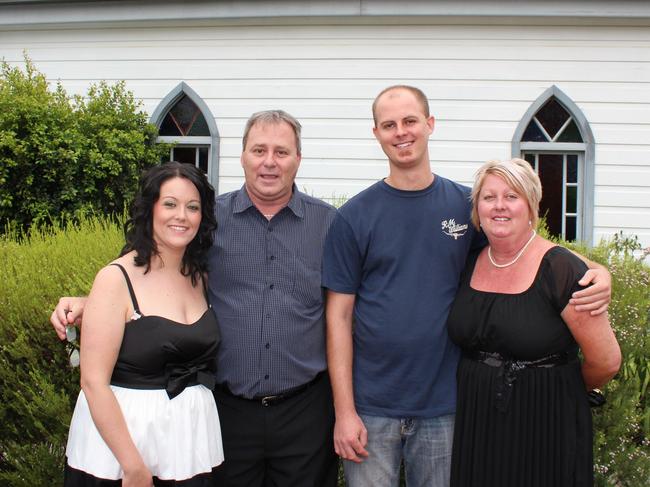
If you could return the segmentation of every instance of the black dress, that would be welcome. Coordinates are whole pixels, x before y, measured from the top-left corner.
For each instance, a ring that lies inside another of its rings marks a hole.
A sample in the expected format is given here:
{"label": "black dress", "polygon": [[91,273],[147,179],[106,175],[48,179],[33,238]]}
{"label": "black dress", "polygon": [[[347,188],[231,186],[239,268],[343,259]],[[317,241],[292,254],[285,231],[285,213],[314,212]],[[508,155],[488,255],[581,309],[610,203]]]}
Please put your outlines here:
{"label": "black dress", "polygon": [[[211,487],[215,485],[217,466],[224,460],[219,419],[212,391],[216,369],[216,352],[220,339],[219,327],[213,311],[210,307],[194,324],[186,325],[156,315],[142,316],[127,273],[122,266],[118,266],[124,274],[133,303],[135,314],[125,327],[122,343],[111,379],[111,388],[119,405],[131,437],[145,464],[152,474],[155,486]],[[66,451],[65,487],[120,487],[123,470],[95,427],[85,395],[81,390],[72,418]]]}
{"label": "black dress", "polygon": [[[471,256],[462,277],[460,287],[448,319],[448,330],[451,338],[464,352],[457,372],[458,396],[452,460],[451,487],[580,487],[593,485],[592,434],[591,414],[577,354],[578,346],[560,315],[574,290],[581,289],[577,282],[585,273],[586,265],[563,247],[553,247],[544,255],[533,283],[526,291],[516,294],[504,294],[474,290],[469,285],[478,254]],[[508,367],[508,361],[536,361],[548,356],[562,357],[551,366]],[[500,364],[488,361],[490,365],[478,360],[480,352],[496,352],[504,359]]]}

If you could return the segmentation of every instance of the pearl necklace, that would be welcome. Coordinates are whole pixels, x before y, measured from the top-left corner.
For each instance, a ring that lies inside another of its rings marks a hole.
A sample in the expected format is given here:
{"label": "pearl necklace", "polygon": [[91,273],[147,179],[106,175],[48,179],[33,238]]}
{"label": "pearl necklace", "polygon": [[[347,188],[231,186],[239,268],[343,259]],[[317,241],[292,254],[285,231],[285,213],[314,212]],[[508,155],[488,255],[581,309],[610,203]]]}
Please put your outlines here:
{"label": "pearl necklace", "polygon": [[507,263],[503,264],[497,264],[494,260],[491,253],[491,248],[492,247],[488,246],[488,252],[487,250],[488,257],[492,265],[498,268],[503,268],[508,267],[512,265],[517,262],[517,261],[523,254],[526,249],[536,236],[536,232],[537,231],[533,230],[531,237],[521,249],[513,260]]}

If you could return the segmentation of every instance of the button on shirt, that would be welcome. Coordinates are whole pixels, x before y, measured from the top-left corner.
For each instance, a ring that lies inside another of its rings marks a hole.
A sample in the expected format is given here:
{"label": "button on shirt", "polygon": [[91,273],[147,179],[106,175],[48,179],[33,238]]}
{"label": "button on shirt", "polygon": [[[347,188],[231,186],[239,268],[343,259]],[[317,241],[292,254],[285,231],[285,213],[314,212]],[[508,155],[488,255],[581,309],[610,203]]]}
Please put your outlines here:
{"label": "button on shirt", "polygon": [[226,385],[233,394],[249,398],[280,393],[308,382],[326,368],[324,305],[324,295],[321,285],[321,264],[324,241],[336,211],[332,206],[298,191],[294,186],[290,202],[269,221],[254,206],[244,187],[237,191],[218,196],[216,200],[216,214],[218,225],[210,255],[209,287],[211,302],[219,321],[222,339],[218,353],[217,383]]}

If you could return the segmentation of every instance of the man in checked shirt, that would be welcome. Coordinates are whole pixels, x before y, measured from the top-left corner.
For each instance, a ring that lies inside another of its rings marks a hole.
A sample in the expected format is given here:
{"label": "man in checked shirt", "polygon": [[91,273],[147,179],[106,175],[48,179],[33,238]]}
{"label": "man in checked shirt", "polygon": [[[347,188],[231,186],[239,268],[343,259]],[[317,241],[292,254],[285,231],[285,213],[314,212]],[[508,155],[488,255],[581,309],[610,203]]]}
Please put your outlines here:
{"label": "man in checked shirt", "polygon": [[[321,263],[324,240],[335,213],[332,206],[298,191],[294,182],[301,158],[300,123],[281,109],[254,113],[245,126],[241,159],[246,182],[241,189],[217,197],[216,210],[218,225],[210,258],[209,295],[219,321],[222,339],[218,353],[217,387],[215,393],[222,430],[225,458],[220,485],[249,487],[277,485],[336,487],[338,463],[332,440],[334,416],[331,390],[326,370],[324,299],[321,283]],[[65,323],[73,323],[82,316],[85,298],[61,298],[50,320],[60,337],[65,338]]]}

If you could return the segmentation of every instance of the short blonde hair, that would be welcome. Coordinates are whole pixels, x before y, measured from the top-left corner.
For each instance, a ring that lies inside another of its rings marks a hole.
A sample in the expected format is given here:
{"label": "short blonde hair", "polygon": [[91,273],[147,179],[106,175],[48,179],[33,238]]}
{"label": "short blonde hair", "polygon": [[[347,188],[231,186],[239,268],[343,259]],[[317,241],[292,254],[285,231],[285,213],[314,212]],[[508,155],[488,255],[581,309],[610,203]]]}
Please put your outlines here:
{"label": "short blonde hair", "polygon": [[397,91],[401,90],[409,92],[414,95],[414,96],[420,105],[426,118],[430,118],[430,110],[427,98],[423,91],[416,87],[408,85],[392,85],[382,90],[375,98],[372,105],[372,111],[375,128],[377,124],[376,108],[381,97],[385,94],[393,91]]}
{"label": "short blonde hair", "polygon": [[488,175],[494,175],[499,177],[503,180],[515,191],[527,200],[531,216],[532,227],[535,228],[538,222],[539,216],[539,206],[542,196],[542,188],[540,179],[534,170],[528,162],[522,159],[516,158],[504,161],[498,160],[491,160],[482,165],[477,172],[475,178],[475,182],[471,193],[472,209],[471,219],[476,228],[480,230],[480,224],[478,214],[478,197],[484,183],[485,179]]}

